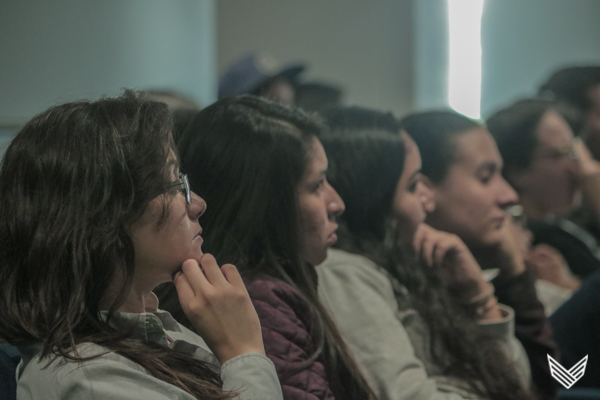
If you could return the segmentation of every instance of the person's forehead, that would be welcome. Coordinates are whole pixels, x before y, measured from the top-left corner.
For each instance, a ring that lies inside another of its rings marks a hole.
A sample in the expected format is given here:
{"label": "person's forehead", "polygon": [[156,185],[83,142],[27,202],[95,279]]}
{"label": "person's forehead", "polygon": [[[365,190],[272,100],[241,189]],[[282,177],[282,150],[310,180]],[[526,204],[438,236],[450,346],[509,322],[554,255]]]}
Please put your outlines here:
{"label": "person's forehead", "polygon": [[418,150],[416,143],[413,139],[405,130],[400,130],[400,135],[404,143],[405,150],[407,154],[408,154],[416,150]]}
{"label": "person's forehead", "polygon": [[502,165],[502,160],[494,140],[490,134],[485,130],[481,128],[475,128],[466,132],[458,134],[453,137],[451,142],[454,147],[455,159],[454,163],[471,168],[476,168],[485,163],[492,163]]}
{"label": "person's forehead", "polygon": [[328,160],[324,149],[322,145],[318,139],[313,138],[311,145],[308,151],[309,161],[307,167],[307,173],[312,174],[319,174],[328,168]]}
{"label": "person's forehead", "polygon": [[548,111],[541,119],[538,125],[536,134],[538,139],[538,147],[541,148],[547,147],[554,148],[560,148],[570,144],[573,139],[573,135],[571,130],[567,123],[559,114],[554,111]]}

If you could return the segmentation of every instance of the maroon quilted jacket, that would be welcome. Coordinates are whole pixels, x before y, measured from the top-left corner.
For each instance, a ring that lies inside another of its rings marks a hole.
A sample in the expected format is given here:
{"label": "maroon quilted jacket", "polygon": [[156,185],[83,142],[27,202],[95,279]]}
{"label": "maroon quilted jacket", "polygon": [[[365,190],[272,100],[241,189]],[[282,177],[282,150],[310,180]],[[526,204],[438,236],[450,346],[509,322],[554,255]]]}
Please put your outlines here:
{"label": "maroon quilted jacket", "polygon": [[308,368],[289,375],[288,372],[308,359],[314,350],[314,345],[309,335],[310,315],[308,303],[302,294],[289,285],[281,281],[262,279],[254,279],[248,286],[249,293],[261,323],[264,344],[267,357],[274,363],[281,383],[284,399],[289,400],[331,400],[335,398],[330,388],[325,368],[320,357]]}

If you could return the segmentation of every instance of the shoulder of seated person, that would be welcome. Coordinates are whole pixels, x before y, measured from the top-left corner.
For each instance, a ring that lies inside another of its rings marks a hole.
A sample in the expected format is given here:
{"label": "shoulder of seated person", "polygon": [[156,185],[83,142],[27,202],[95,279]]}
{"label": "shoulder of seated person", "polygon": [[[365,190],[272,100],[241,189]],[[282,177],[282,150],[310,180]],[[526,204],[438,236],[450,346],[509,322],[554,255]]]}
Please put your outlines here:
{"label": "shoulder of seated person", "polygon": [[364,278],[368,278],[380,280],[389,280],[390,276],[384,268],[376,264],[371,260],[364,256],[337,249],[330,249],[326,260],[317,267],[317,273],[321,278],[324,274],[351,275],[359,275]]}
{"label": "shoulder of seated person", "polygon": [[317,271],[320,269],[334,268],[342,266],[352,266],[361,267],[365,266],[373,268],[378,268],[378,266],[371,260],[361,255],[353,253],[338,249],[329,249],[328,254],[326,260],[317,267]]}
{"label": "shoulder of seated person", "polygon": [[41,352],[36,354],[28,363],[27,350],[21,347],[19,349],[23,355],[23,361],[27,363],[22,373],[22,377],[30,373],[46,375],[46,374],[55,375],[59,378],[74,377],[73,373],[80,372],[82,368],[90,368],[99,365],[103,365],[115,363],[123,367],[128,367],[147,374],[146,370],[138,364],[102,346],[92,343],[87,342],[77,345],[77,353],[80,358],[95,357],[87,360],[71,360],[65,357],[59,356],[53,356],[40,360]]}
{"label": "shoulder of seated person", "polygon": [[277,300],[287,302],[300,303],[304,303],[307,301],[303,295],[296,289],[289,284],[281,280],[267,277],[259,277],[247,283],[248,292],[253,301],[264,301],[270,303]]}

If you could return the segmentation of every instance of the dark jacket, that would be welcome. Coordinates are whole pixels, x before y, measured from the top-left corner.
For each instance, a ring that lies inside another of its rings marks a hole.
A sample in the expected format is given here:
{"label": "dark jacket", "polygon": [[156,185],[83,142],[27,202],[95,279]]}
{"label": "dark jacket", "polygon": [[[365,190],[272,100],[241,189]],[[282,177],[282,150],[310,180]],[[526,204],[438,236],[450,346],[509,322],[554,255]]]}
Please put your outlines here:
{"label": "dark jacket", "polygon": [[591,274],[600,269],[600,247],[596,238],[588,231],[579,225],[565,218],[559,217],[550,217],[543,220],[536,220],[532,219],[528,221],[528,227],[534,235],[534,245],[543,243],[553,247],[558,250],[565,259],[571,271],[580,278],[584,279]]}
{"label": "dark jacket", "polygon": [[313,354],[315,346],[310,335],[311,316],[308,302],[301,293],[289,285],[279,280],[268,280],[259,278],[248,284],[249,293],[260,320],[266,354],[274,363],[282,386],[284,400],[309,400],[324,399],[331,400],[335,398],[331,390],[323,360],[321,356],[309,366],[299,371],[297,369]]}
{"label": "dark jacket", "polygon": [[562,364],[566,369],[570,368],[584,357],[589,355],[588,361],[584,376],[573,387],[591,387],[600,388],[600,270],[588,277],[576,293],[566,302],[549,318],[554,330],[554,336],[559,345],[562,355]]}
{"label": "dark jacket", "polygon": [[0,343],[0,398],[4,400],[12,400],[16,399],[16,368],[21,358],[17,348],[7,343]]}

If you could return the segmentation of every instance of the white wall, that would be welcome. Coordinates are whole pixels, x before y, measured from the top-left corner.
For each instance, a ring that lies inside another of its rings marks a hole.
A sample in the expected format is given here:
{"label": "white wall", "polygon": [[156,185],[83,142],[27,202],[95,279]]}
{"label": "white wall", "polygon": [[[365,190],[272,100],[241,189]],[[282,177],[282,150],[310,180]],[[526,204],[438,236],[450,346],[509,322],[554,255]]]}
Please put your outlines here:
{"label": "white wall", "polygon": [[483,75],[482,86],[482,116],[488,116],[496,110],[521,97],[536,94],[539,87],[553,71],[565,66],[584,64],[600,65],[600,0],[486,0],[482,22]]}
{"label": "white wall", "polygon": [[414,42],[414,52],[411,58],[413,63],[415,81],[414,100],[416,109],[423,110],[448,107],[448,13],[445,0],[414,0],[413,15],[414,32],[412,37]]}
{"label": "white wall", "polygon": [[[485,0],[482,21],[482,81],[481,114],[485,118],[498,109],[521,97],[535,95],[540,84],[544,82],[554,70],[565,66],[581,64],[600,64],[600,0]],[[414,62],[415,68],[415,103],[417,108],[424,109],[447,106],[448,29],[446,0],[414,0],[415,48]]]}
{"label": "white wall", "polygon": [[214,0],[103,0],[99,1],[85,0],[0,0],[0,126],[19,125],[35,114],[54,104],[80,98],[96,98],[104,94],[118,94],[122,87],[149,88],[169,88],[177,90],[204,104],[214,101],[216,97],[216,49]]}
{"label": "white wall", "polygon": [[[393,110],[400,114],[416,108],[438,107],[446,104],[447,32],[445,0],[249,0],[104,0],[100,1],[82,0],[0,0],[0,127],[18,124],[53,104],[81,97],[94,98],[106,93],[115,94],[123,87],[172,87],[207,105],[214,100],[217,72],[236,57],[251,50],[265,49],[284,62],[304,60],[310,65],[306,78],[328,80],[346,87],[348,103]],[[521,96],[534,94],[537,87],[555,68],[576,63],[600,63],[600,0],[486,0],[482,26],[483,58],[482,115],[486,116],[499,107]]]}
{"label": "white wall", "polygon": [[305,78],[327,81],[346,87],[346,103],[391,110],[401,114],[413,108],[412,23],[412,0],[381,0],[377,1],[355,0],[305,0],[293,1],[271,0],[217,0],[218,29],[218,59],[219,71],[236,58],[248,52],[261,49],[269,52],[282,63],[305,61],[309,66]]}

